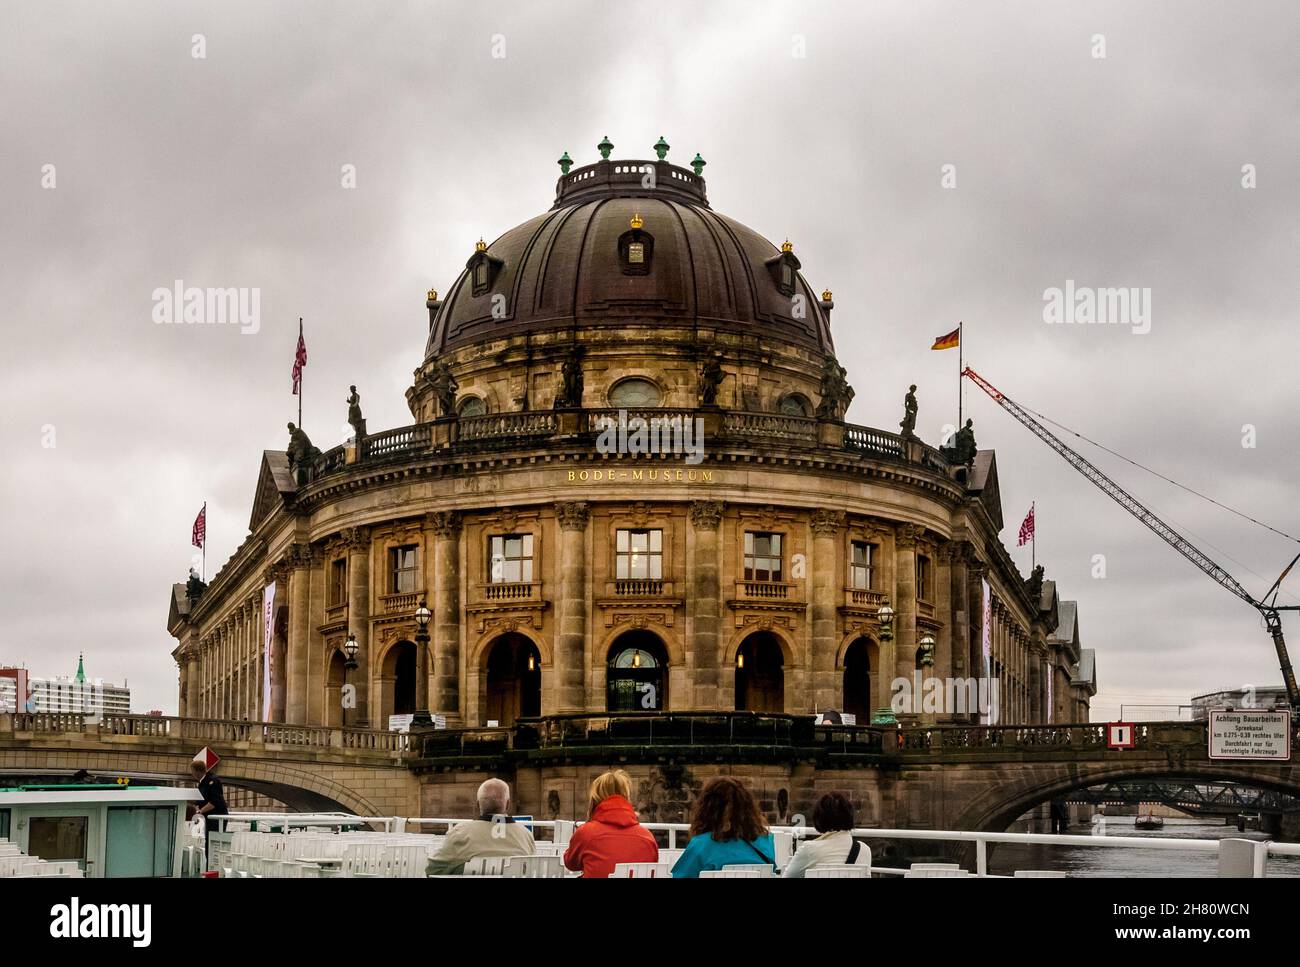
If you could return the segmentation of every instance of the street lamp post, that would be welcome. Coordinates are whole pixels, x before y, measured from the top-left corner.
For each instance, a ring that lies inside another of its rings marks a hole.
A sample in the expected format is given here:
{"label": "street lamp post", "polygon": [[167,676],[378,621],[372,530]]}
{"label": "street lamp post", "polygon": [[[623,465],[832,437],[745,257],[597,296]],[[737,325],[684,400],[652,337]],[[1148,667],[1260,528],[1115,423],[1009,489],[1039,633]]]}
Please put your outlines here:
{"label": "street lamp post", "polygon": [[429,709],[428,666],[428,648],[429,642],[428,627],[432,614],[425,601],[421,600],[415,612],[417,653],[416,658],[416,708],[412,721],[413,726],[428,726],[433,722]]}
{"label": "street lamp post", "polygon": [[[886,701],[877,710],[871,721],[871,725],[897,726],[899,723],[888,700],[888,681],[885,670],[883,660],[880,672],[882,684],[886,689],[884,697]],[[878,608],[877,617],[880,627],[880,636],[882,643],[889,643],[893,641],[893,634],[892,623],[896,612],[887,604]]]}
{"label": "street lamp post", "polygon": [[[344,647],[346,658],[344,669],[344,694],[347,690],[349,673],[359,667],[356,657],[359,648],[355,633],[350,632]],[[347,728],[347,705],[345,701],[342,708],[342,718],[343,726]]]}

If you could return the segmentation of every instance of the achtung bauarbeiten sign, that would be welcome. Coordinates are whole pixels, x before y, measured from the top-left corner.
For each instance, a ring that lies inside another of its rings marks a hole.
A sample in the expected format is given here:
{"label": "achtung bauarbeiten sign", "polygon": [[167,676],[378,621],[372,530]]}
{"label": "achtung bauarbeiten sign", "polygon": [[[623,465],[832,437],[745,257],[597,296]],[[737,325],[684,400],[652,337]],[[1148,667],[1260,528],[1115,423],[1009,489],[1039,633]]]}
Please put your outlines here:
{"label": "achtung bauarbeiten sign", "polygon": [[1289,760],[1291,756],[1291,724],[1289,711],[1279,711],[1256,709],[1218,709],[1209,712],[1209,745],[1208,754],[1210,759],[1257,760]]}

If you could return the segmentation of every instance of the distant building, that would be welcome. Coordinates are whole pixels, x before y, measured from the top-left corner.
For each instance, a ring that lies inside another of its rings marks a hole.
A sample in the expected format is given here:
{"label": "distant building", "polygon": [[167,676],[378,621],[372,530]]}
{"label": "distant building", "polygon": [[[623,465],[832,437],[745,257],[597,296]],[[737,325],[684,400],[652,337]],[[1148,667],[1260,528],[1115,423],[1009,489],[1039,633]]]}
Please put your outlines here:
{"label": "distant building", "polygon": [[1267,709],[1288,704],[1286,690],[1283,685],[1252,688],[1242,688],[1218,691],[1195,696],[1191,699],[1192,721],[1207,721],[1209,710],[1219,708],[1256,708]]}
{"label": "distant building", "polygon": [[[130,691],[128,686],[105,683],[102,679],[88,680],[84,670],[84,656],[80,656],[75,676],[47,677],[29,676],[25,669],[0,669],[0,712],[91,713],[130,714]],[[25,707],[19,696],[19,684],[26,679]]]}

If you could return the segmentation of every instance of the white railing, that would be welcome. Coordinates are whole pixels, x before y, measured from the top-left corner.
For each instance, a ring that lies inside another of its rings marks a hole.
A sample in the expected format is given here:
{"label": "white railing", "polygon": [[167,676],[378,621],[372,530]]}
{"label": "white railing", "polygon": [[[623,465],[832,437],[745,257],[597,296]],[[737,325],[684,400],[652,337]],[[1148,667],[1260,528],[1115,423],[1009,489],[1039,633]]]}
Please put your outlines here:
{"label": "white railing", "polygon": [[[1225,876],[1223,843],[1247,843],[1253,851],[1251,876],[1266,877],[1268,857],[1300,856],[1300,843],[1286,843],[1228,838],[1216,840],[1164,837],[1111,836],[946,830],[892,829],[860,827],[852,830],[853,836],[860,839],[903,840],[975,844],[975,877],[997,878],[988,872],[988,844],[1039,845],[1119,849],[1215,853],[1219,859],[1219,876]],[[456,825],[469,821],[468,817],[364,817],[337,813],[315,814],[243,813],[213,818],[223,825],[230,822],[245,823],[255,818],[260,826],[334,826],[379,825],[385,834],[402,834],[413,828],[435,827],[432,832],[444,832]],[[566,843],[580,822],[568,820],[529,820],[525,823],[535,831],[550,831],[551,839],[538,841],[558,846]],[[667,851],[679,850],[678,834],[688,833],[688,823],[641,823],[646,830],[667,833]],[[815,830],[804,826],[772,826],[773,834],[788,835],[796,841],[818,835]],[[909,870],[878,867],[873,864],[871,872],[886,875],[906,875]]]}

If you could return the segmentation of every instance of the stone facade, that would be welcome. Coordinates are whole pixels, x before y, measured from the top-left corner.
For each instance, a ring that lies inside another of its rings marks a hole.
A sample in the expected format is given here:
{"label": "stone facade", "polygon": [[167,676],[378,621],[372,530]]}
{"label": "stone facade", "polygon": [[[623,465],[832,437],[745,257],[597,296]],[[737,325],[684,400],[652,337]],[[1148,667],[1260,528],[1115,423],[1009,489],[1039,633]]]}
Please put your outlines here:
{"label": "stone facade", "polygon": [[[1058,619],[1055,594],[1023,580],[1002,545],[995,461],[988,450],[964,467],[913,437],[843,423],[848,391],[829,340],[832,296],[813,297],[788,244],[778,250],[741,225],[710,213],[699,176],[658,162],[659,176],[675,180],[670,199],[655,198],[603,162],[563,177],[554,211],[477,249],[445,303],[429,291],[429,348],[406,397],[416,424],[362,437],[293,469],[284,453],[264,453],[248,539],[198,598],[174,591],[168,629],[178,640],[181,716],[262,719],[309,725],[386,727],[390,716],[415,711],[422,699],[452,727],[508,723],[521,716],[644,710],[850,711],[862,722],[889,701],[895,679],[998,677],[1002,721],[1057,721],[1082,715],[1069,648],[1048,645]],[[684,420],[704,434],[699,457],[608,446],[602,419]],[[917,704],[902,721],[974,721],[978,711]],[[646,272],[626,264],[628,244],[652,245],[654,262]],[[433,612],[423,649],[414,623],[421,601]],[[349,635],[356,639],[355,670],[345,660]],[[496,294],[509,315],[495,328]],[[573,292],[571,303],[551,305],[556,292]],[[887,630],[880,619],[886,604],[895,614]]]}

